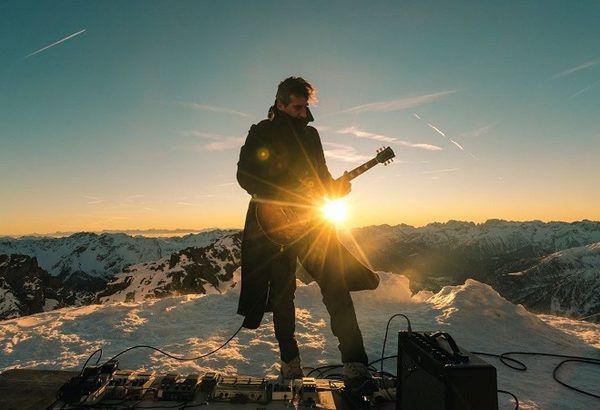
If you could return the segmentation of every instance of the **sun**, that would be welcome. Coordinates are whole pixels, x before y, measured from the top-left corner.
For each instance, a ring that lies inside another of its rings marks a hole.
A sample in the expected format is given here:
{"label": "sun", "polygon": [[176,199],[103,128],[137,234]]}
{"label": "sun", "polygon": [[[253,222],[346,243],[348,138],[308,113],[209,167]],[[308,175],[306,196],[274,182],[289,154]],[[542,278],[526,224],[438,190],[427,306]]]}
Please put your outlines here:
{"label": "sun", "polygon": [[348,213],[347,205],[345,200],[341,199],[335,200],[326,200],[324,204],[321,209],[324,218],[333,223],[337,225],[341,224],[347,219]]}

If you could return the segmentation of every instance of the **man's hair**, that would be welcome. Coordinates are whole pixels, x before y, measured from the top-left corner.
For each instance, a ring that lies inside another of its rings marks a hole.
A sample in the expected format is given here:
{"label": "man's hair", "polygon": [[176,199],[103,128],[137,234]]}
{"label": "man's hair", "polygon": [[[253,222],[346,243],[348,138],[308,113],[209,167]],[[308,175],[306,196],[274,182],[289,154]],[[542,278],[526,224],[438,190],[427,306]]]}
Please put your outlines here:
{"label": "man's hair", "polygon": [[316,102],[316,88],[307,81],[301,77],[292,77],[287,78],[279,83],[276,96],[276,99],[282,102],[286,107],[290,102],[290,96],[293,95],[306,98],[310,102]]}

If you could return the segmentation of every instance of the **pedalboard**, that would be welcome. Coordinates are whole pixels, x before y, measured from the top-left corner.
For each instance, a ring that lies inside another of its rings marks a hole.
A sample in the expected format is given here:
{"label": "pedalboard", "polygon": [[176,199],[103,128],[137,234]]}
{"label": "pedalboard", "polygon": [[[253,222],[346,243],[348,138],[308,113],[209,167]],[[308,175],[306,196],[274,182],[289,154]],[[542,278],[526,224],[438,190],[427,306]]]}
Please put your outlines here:
{"label": "pedalboard", "polygon": [[[311,408],[318,407],[326,409],[353,408],[355,403],[341,407],[340,403],[344,401],[344,384],[342,380],[320,379],[309,377],[286,381],[279,378],[266,378],[224,375],[214,372],[207,372],[201,377],[197,374],[182,375],[174,373],[160,374],[152,372],[118,369],[116,363],[110,366],[86,368],[82,374],[71,379],[60,389],[57,402],[47,409],[114,408],[114,406],[126,406],[128,402],[138,404],[145,403],[145,407],[154,402],[156,407],[171,406],[168,402],[195,406],[211,404],[218,407],[233,405],[253,405],[261,408],[276,407]],[[390,402],[389,395],[394,388],[388,380],[376,379],[376,383],[387,390],[387,395],[372,396],[378,403],[384,401]],[[367,398],[362,398],[363,404],[368,403]]]}

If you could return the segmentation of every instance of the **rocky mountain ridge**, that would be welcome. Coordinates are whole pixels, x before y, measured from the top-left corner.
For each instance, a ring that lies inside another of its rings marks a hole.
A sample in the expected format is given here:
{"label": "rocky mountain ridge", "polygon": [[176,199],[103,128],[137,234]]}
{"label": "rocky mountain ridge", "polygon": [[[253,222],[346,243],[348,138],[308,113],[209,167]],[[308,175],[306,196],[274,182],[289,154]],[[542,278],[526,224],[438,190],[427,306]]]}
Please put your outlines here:
{"label": "rocky mountain ridge", "polygon": [[[376,270],[393,272],[408,276],[413,293],[423,289],[438,291],[444,286],[462,284],[468,277],[490,284],[509,300],[519,303],[536,312],[585,317],[600,322],[600,258],[598,252],[600,241],[600,223],[591,221],[567,222],[513,222],[492,220],[482,224],[453,221],[443,224],[436,223],[418,228],[406,225],[390,226],[373,226],[352,230],[354,240],[342,235],[341,239],[356,255],[365,254],[369,264]],[[229,230],[192,235],[181,239],[166,238],[163,242],[150,238],[79,234],[58,246],[47,241],[27,240],[23,244],[0,242],[0,254],[8,249],[24,249],[30,253],[29,258],[45,257],[45,263],[23,262],[8,281],[0,269],[0,292],[4,292],[0,318],[10,314],[27,314],[39,311],[41,302],[30,294],[15,292],[19,286],[32,288],[32,272],[37,272],[41,284],[58,280],[58,286],[47,286],[49,303],[42,308],[100,302],[135,301],[172,294],[218,292],[228,285],[232,272],[239,266],[241,231]],[[20,275],[27,279],[19,285],[12,279]],[[19,261],[19,257],[4,255],[5,261]],[[98,261],[102,263],[107,272],[100,272]],[[17,308],[17,301],[28,308]],[[46,266],[54,267],[54,271],[46,271]],[[53,250],[59,254],[50,257]]]}

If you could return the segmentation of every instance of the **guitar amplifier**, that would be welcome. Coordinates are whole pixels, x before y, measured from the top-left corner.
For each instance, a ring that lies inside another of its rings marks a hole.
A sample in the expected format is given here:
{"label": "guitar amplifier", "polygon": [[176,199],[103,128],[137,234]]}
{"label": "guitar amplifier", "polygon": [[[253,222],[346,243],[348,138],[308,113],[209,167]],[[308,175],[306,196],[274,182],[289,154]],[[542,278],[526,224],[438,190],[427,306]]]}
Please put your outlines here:
{"label": "guitar amplifier", "polygon": [[409,332],[401,331],[398,336],[397,386],[396,393],[396,409],[407,410],[413,409],[450,410],[498,410],[496,368],[488,363],[458,346],[449,334],[442,332]]}

